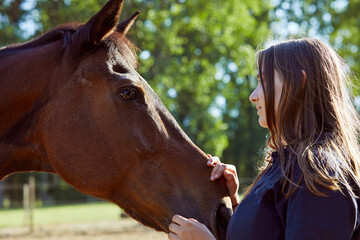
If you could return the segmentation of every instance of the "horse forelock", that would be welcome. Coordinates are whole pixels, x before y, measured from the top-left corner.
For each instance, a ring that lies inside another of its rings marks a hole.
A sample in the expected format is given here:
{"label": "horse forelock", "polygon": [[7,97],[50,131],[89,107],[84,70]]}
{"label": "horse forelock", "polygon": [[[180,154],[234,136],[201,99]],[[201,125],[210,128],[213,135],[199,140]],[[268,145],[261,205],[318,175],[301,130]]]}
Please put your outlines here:
{"label": "horse forelock", "polygon": [[115,51],[118,50],[121,54],[124,59],[136,70],[137,69],[139,65],[137,56],[139,55],[137,54],[139,50],[137,46],[133,43],[125,36],[121,34],[116,31],[115,31],[105,39],[105,41],[108,45],[112,45],[114,47],[109,48],[110,53],[111,55],[111,51]]}

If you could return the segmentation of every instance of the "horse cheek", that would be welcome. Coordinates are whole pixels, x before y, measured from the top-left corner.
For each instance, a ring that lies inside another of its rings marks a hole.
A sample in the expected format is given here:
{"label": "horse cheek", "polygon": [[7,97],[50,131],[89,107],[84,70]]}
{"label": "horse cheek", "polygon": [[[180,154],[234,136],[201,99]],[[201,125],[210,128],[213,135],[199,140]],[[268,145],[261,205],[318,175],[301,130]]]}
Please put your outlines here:
{"label": "horse cheek", "polygon": [[[83,109],[81,98],[79,98],[75,102],[74,99],[64,97],[57,102],[57,106],[53,106],[53,111],[49,114],[46,126],[44,130],[44,143],[49,160],[58,174],[68,183],[83,192],[95,196],[102,197],[107,195],[114,175],[116,175],[116,169],[109,163],[119,161],[113,156],[109,150],[108,142],[104,142],[104,134],[101,134],[93,119],[92,112]],[[121,156],[116,157],[121,159]]]}

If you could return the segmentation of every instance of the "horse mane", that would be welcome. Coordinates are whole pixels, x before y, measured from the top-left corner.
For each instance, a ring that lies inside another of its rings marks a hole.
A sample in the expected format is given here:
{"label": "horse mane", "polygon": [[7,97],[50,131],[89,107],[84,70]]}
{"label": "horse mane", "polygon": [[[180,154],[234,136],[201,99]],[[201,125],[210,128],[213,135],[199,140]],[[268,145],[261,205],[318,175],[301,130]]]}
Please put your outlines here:
{"label": "horse mane", "polygon": [[21,50],[43,46],[54,42],[60,40],[64,39],[64,36],[68,33],[72,34],[73,33],[83,24],[75,23],[67,23],[47,32],[44,34],[32,40],[22,43],[13,44],[9,46],[4,47],[0,49],[0,53],[7,53],[13,51]]}
{"label": "horse mane", "polygon": [[[42,35],[26,42],[22,43],[13,44],[2,48],[0,48],[0,55],[13,53],[16,51],[40,47],[61,40],[65,40],[62,47],[63,49],[69,44],[72,34],[80,27],[84,25],[80,23],[66,23],[54,29],[49,31]],[[116,32],[113,33],[117,33],[115,38],[110,36],[114,34],[108,35],[107,39],[111,38],[113,42],[115,42],[118,47],[122,49],[127,49],[131,51],[126,51],[126,55],[123,57],[127,58],[134,67],[136,69],[138,65],[137,54],[139,50],[127,37]]]}

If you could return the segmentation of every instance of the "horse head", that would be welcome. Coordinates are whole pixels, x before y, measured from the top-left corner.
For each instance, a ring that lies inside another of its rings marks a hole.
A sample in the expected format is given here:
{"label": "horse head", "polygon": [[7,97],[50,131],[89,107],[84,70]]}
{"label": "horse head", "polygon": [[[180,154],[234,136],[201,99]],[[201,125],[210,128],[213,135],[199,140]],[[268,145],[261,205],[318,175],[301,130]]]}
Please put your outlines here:
{"label": "horse head", "polygon": [[[33,130],[31,141],[37,142],[38,148],[43,150],[42,164],[47,167],[39,167],[39,170],[54,172],[59,175],[68,183],[84,193],[116,203],[135,219],[148,226],[160,231],[169,232],[168,227],[174,214],[195,218],[206,225],[218,239],[225,239],[226,227],[232,212],[224,178],[214,183],[209,181],[211,169],[206,165],[207,157],[186,135],[149,85],[137,72],[136,47],[127,39],[126,34],[140,12],[118,24],[122,4],[122,0],[110,0],[100,11],[85,24],[68,24],[48,34],[47,40],[55,37],[60,39],[44,45],[43,55],[57,66],[43,66],[48,79],[42,91],[42,99]],[[57,49],[58,54],[47,55],[44,48]]]}

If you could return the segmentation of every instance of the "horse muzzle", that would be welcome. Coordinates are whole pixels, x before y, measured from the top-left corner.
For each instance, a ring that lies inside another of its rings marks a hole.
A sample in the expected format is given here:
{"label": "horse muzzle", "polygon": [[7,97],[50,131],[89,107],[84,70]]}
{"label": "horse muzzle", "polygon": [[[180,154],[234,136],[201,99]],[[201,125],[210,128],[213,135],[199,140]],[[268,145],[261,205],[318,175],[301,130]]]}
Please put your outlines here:
{"label": "horse muzzle", "polygon": [[229,197],[224,197],[214,206],[211,212],[210,223],[211,230],[217,240],[226,240],[226,234],[228,223],[233,213],[231,201]]}

